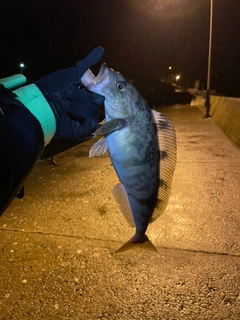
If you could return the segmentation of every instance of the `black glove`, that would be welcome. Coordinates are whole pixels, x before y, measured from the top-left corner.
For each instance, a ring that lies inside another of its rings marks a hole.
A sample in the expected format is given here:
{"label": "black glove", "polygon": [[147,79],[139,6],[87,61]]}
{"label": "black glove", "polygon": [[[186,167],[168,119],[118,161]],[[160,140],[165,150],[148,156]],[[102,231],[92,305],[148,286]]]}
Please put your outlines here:
{"label": "black glove", "polygon": [[70,139],[82,139],[95,131],[98,127],[98,122],[104,118],[104,111],[103,109],[104,97],[89,91],[83,87],[80,80],[86,70],[99,61],[102,57],[104,52],[101,47],[97,47],[84,59],[78,62],[75,67],[60,70],[55,72],[36,81],[36,84],[43,93],[52,108],[56,118],[57,124],[57,130],[55,136]]}

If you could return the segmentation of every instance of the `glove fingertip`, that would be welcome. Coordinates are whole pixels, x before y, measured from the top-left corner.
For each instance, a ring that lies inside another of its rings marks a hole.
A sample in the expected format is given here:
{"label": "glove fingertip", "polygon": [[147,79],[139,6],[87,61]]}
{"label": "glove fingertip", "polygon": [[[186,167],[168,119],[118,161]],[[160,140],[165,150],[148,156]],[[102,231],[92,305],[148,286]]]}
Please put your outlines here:
{"label": "glove fingertip", "polygon": [[93,64],[97,62],[103,57],[104,51],[103,47],[99,46],[94,49],[93,50],[89,55],[90,56],[91,54],[92,58]]}
{"label": "glove fingertip", "polygon": [[76,66],[78,75],[78,79],[80,80],[82,76],[86,71],[88,69],[102,58],[104,53],[104,49],[100,46],[99,46],[94,49],[82,60],[78,62],[77,62]]}

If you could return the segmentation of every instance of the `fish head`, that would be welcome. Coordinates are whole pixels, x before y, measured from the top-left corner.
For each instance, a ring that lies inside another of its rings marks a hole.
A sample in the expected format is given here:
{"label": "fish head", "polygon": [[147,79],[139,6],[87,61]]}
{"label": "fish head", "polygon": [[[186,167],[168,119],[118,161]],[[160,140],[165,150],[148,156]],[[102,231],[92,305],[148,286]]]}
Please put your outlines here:
{"label": "fish head", "polygon": [[110,119],[119,118],[127,119],[134,117],[137,111],[137,107],[138,93],[134,86],[121,74],[106,66],[106,64],[102,64],[99,72],[96,78],[93,74],[90,69],[87,70],[81,79],[82,84],[90,91],[101,95],[105,97],[105,111]]}

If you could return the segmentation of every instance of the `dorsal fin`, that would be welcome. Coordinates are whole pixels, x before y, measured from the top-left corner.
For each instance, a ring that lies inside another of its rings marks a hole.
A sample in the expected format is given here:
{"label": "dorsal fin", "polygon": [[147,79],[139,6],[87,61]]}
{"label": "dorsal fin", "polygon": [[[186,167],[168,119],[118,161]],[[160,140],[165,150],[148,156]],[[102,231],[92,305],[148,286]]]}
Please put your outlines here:
{"label": "dorsal fin", "polygon": [[150,223],[156,220],[164,211],[167,207],[171,191],[172,181],[175,168],[176,164],[176,149],[177,151],[176,142],[176,136],[174,127],[170,120],[165,116],[158,112],[152,111],[157,126],[158,132],[158,137],[159,141],[161,158],[160,163],[160,185],[158,193],[158,200],[153,214],[151,218]]}
{"label": "dorsal fin", "polygon": [[132,213],[129,202],[128,197],[124,186],[120,183],[113,187],[112,193],[115,200],[118,204],[121,212],[128,223],[131,227],[135,227],[135,224],[133,218]]}

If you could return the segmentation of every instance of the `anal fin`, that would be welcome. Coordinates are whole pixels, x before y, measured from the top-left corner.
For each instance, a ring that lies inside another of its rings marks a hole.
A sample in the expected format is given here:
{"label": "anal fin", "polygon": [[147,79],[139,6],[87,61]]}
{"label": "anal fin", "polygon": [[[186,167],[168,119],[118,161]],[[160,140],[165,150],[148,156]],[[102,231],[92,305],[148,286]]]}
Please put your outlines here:
{"label": "anal fin", "polygon": [[128,198],[127,193],[124,187],[120,182],[119,184],[115,185],[112,191],[113,196],[115,200],[119,206],[121,212],[128,223],[130,227],[135,227],[134,219],[133,218],[131,209]]}

